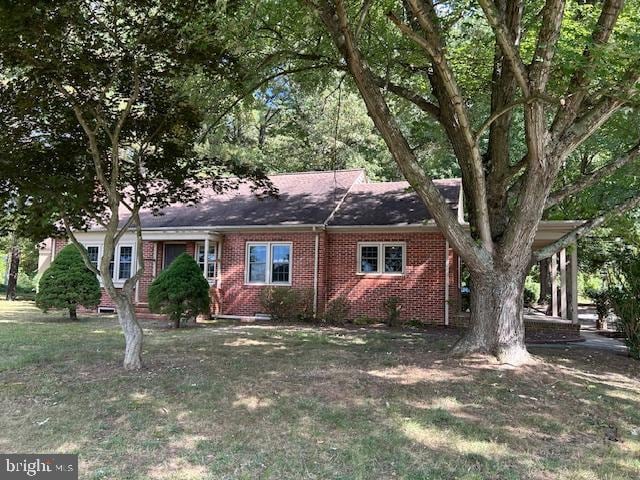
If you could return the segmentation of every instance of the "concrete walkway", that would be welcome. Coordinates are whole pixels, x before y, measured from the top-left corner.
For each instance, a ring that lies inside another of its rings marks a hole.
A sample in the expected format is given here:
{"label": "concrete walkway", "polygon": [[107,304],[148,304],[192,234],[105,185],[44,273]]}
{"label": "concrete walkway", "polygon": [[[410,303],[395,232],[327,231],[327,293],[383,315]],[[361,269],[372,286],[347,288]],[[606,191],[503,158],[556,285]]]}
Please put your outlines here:
{"label": "concrete walkway", "polygon": [[626,356],[628,355],[628,349],[621,339],[607,337],[596,333],[599,331],[595,328],[597,315],[593,307],[589,306],[579,306],[579,319],[581,326],[580,334],[585,340],[584,342],[563,344],[563,347],[576,348],[587,348],[608,351],[615,354]]}

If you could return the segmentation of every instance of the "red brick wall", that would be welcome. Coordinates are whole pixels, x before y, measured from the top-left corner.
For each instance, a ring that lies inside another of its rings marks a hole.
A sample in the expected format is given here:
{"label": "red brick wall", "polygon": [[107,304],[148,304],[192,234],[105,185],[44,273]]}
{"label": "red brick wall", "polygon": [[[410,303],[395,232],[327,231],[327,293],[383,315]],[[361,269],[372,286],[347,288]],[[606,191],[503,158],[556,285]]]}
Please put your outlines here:
{"label": "red brick wall", "polygon": [[[431,323],[444,323],[444,262],[445,240],[439,233],[330,233],[318,231],[319,254],[318,277],[318,313],[322,312],[327,302],[344,293],[352,303],[351,314],[352,319],[362,315],[382,320],[385,316],[383,301],[390,296],[400,297],[402,301],[401,317],[405,320],[414,319]],[[264,311],[259,302],[259,295],[264,286],[248,285],[244,283],[246,243],[254,241],[274,241],[293,242],[292,284],[294,288],[313,289],[314,255],[316,232],[298,232],[293,233],[232,233],[224,235],[221,256],[221,288],[212,285],[212,313],[245,316],[251,316]],[[363,241],[400,241],[406,243],[406,270],[404,276],[386,276],[372,277],[356,275],[357,243]],[[143,241],[145,272],[139,283],[138,302],[146,305],[148,289],[154,278],[154,243],[156,247],[155,272],[159,273],[163,266],[163,242]],[[450,302],[450,317],[455,314],[459,303],[458,278],[458,257],[451,248],[449,252],[450,266],[449,280]],[[104,289],[100,306],[113,308],[113,303]],[[185,242],[187,253],[194,255],[195,241]],[[67,242],[63,239],[56,239],[56,252],[60,251]]]}
{"label": "red brick wall", "polygon": [[[222,250],[222,266],[221,270],[222,279],[221,288],[218,293],[220,298],[222,314],[230,315],[249,316],[265,312],[259,301],[260,292],[265,286],[251,285],[245,285],[245,261],[246,243],[256,241],[273,241],[292,242],[292,255],[291,278],[293,288],[313,288],[315,233],[311,232],[302,232],[298,233],[235,233],[225,235]],[[320,241],[324,241],[320,233]]]}
{"label": "red brick wall", "polygon": [[[365,316],[381,320],[385,318],[384,300],[392,296],[400,297],[401,301],[401,319],[406,320],[415,319],[425,322],[442,324],[444,320],[445,240],[439,233],[415,233],[330,233],[328,240],[328,300],[334,299],[343,294],[351,301],[351,317]],[[406,243],[406,268],[403,276],[363,276],[357,274],[357,243],[371,241],[397,241]],[[451,264],[450,276],[450,293],[455,293],[457,271]],[[450,257],[453,263],[455,256],[450,252]]]}

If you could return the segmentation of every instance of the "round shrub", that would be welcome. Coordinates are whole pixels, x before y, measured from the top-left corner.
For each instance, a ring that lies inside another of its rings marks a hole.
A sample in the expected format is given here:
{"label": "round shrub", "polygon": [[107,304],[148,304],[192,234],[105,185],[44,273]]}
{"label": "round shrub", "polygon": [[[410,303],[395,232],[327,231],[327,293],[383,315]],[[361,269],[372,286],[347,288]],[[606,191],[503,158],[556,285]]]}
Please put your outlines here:
{"label": "round shrub", "polygon": [[60,251],[50,266],[43,274],[39,282],[38,292],[36,296],[36,306],[46,312],[49,309],[68,309],[71,320],[77,320],[77,306],[81,305],[87,308],[96,308],[100,302],[101,294],[99,281],[94,273],[87,268],[77,247],[70,243]]}
{"label": "round shrub", "polygon": [[196,318],[200,314],[208,314],[210,310],[210,302],[209,285],[194,258],[184,252],[174,260],[169,267],[160,273],[150,286],[148,293],[149,308],[152,312],[166,314],[174,323],[176,328],[180,327],[181,322]]}

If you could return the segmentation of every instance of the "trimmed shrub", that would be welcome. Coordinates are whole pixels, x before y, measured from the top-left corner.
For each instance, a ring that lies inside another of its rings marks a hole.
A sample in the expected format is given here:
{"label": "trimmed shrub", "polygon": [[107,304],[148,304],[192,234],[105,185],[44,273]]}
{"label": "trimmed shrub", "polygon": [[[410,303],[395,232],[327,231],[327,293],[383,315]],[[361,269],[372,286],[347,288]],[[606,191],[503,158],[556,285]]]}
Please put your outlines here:
{"label": "trimmed shrub", "polygon": [[38,291],[36,295],[36,306],[46,312],[49,309],[68,309],[71,320],[77,320],[77,306],[81,305],[87,308],[95,308],[99,305],[101,296],[100,285],[96,275],[86,267],[79,251],[75,245],[69,244],[59,252],[48,269],[43,274],[40,280]]}
{"label": "trimmed shrub", "polygon": [[323,316],[324,322],[334,325],[344,325],[347,321],[349,317],[350,307],[349,301],[345,295],[341,295],[328,302]]}
{"label": "trimmed shrub", "polygon": [[391,296],[384,300],[383,304],[386,315],[385,319],[385,323],[391,327],[400,325],[400,321],[401,303],[402,299],[396,296]]}
{"label": "trimmed shrub", "polygon": [[259,299],[262,306],[273,321],[279,322],[296,321],[310,321],[313,317],[313,292],[309,289],[296,289],[289,287],[277,287],[273,286],[262,289]]}
{"label": "trimmed shrub", "polygon": [[152,312],[166,314],[174,322],[175,328],[179,328],[181,323],[194,319],[200,314],[208,314],[210,310],[210,300],[209,285],[198,265],[192,256],[184,252],[174,260],[169,267],[160,273],[150,286],[148,293],[149,308]]}

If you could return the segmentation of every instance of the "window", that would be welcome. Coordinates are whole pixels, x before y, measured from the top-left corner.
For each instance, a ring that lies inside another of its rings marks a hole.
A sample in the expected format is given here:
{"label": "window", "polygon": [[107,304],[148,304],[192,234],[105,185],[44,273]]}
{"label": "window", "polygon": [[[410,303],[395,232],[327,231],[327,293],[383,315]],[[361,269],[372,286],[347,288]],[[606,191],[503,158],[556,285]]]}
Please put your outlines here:
{"label": "window", "polygon": [[266,284],[276,284],[289,285],[291,282],[291,257],[292,247],[291,243],[271,242],[262,243],[252,242],[247,244],[246,263],[246,269],[245,278],[247,283]]}
{"label": "window", "polygon": [[87,246],[86,248],[88,255],[90,263],[97,269],[100,267],[98,267],[99,257],[100,259],[99,250],[99,246]]}
{"label": "window", "polygon": [[[207,279],[211,279],[215,278],[216,274],[215,270],[216,268],[216,246],[215,244],[209,245],[209,249],[207,261],[207,268],[208,270],[205,276]],[[205,261],[205,247],[204,243],[199,243],[196,247],[196,260],[201,270],[204,275]]]}
{"label": "window", "polygon": [[382,242],[374,243],[358,243],[358,274],[400,274],[404,273],[405,257],[405,243],[400,243]]}
{"label": "window", "polygon": [[118,280],[125,280],[131,277],[132,264],[133,256],[133,246],[121,246],[119,251],[118,274]]}
{"label": "window", "polygon": [[[123,282],[132,276],[134,267],[134,245],[118,245],[114,252],[113,258],[109,265],[109,270],[111,278],[116,282]],[[90,263],[99,269],[99,264],[103,255],[103,245],[85,245],[89,257]]]}

